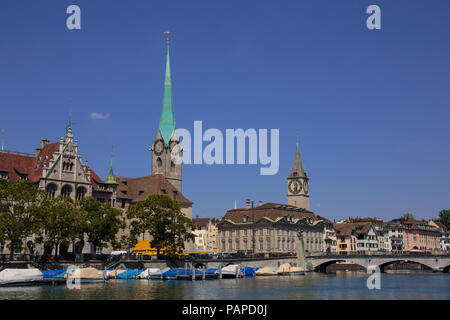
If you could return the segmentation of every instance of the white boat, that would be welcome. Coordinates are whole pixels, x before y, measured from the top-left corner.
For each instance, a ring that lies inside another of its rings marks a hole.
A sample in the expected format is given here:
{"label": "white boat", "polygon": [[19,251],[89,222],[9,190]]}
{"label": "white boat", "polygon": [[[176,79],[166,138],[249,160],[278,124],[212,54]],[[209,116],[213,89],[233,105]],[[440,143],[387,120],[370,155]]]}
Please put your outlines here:
{"label": "white boat", "polygon": [[222,278],[237,278],[242,277],[242,273],[240,271],[239,265],[233,264],[226,266],[221,269],[215,271],[215,275],[216,274],[220,275],[220,273],[222,274]]}
{"label": "white boat", "polygon": [[161,279],[162,272],[163,273],[171,269],[167,267],[163,269],[157,268],[148,268],[138,275],[138,279]]}
{"label": "white boat", "polygon": [[39,281],[43,280],[43,273],[36,268],[26,269],[10,269],[8,268],[0,271],[0,286],[28,285],[32,285]]}

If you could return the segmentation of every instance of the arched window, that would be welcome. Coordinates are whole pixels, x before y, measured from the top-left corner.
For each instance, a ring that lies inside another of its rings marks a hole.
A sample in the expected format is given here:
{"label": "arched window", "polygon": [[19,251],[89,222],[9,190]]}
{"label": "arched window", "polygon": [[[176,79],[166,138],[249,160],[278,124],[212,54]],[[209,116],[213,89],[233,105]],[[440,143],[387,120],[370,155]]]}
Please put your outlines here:
{"label": "arched window", "polygon": [[63,171],[67,170],[66,169],[66,162],[63,162]]}
{"label": "arched window", "polygon": [[70,163],[69,168],[70,171],[74,170],[73,169],[73,163]]}
{"label": "arched window", "polygon": [[77,190],[76,195],[76,199],[79,200],[83,199],[86,193],[86,188],[84,187],[78,187]]}
{"label": "arched window", "polygon": [[57,188],[56,184],[52,183],[51,183],[46,186],[46,191],[52,199],[53,197],[54,199],[56,192]]}
{"label": "arched window", "polygon": [[161,173],[162,171],[162,162],[161,158],[158,157],[156,162],[157,162],[158,173]]}
{"label": "arched window", "polygon": [[64,185],[62,189],[61,190],[61,195],[64,197],[68,197],[66,196],[70,197],[72,191],[72,187],[69,185]]}
{"label": "arched window", "polygon": [[175,165],[173,161],[171,161],[171,172],[174,173],[175,171]]}

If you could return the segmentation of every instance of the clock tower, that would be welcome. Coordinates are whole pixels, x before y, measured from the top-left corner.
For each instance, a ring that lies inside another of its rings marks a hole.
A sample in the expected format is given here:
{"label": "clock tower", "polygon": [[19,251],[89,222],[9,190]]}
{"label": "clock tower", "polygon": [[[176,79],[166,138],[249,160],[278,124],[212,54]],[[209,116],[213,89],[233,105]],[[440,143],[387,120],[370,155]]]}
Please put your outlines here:
{"label": "clock tower", "polygon": [[172,87],[170,68],[169,44],[170,40],[168,37],[169,33],[166,31],[167,52],[163,99],[162,108],[158,131],[155,139],[150,149],[152,152],[152,175],[161,174],[167,179],[181,192],[182,190],[182,174],[181,170],[182,148],[175,130],[175,121],[173,108]]}
{"label": "clock tower", "polygon": [[302,161],[301,161],[298,143],[297,142],[294,164],[288,177],[287,178],[287,189],[288,205],[303,208],[309,211],[309,180],[302,166]]}

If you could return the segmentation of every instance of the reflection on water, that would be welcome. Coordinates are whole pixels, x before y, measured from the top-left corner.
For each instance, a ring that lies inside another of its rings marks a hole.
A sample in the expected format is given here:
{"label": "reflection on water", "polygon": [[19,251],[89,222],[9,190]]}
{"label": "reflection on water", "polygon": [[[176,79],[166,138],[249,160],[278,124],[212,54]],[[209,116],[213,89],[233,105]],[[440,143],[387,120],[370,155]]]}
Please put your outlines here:
{"label": "reflection on water", "polygon": [[238,279],[206,280],[202,281],[180,280],[165,281],[159,280],[111,280],[105,283],[82,284],[79,290],[75,289],[71,290],[64,285],[47,286],[5,287],[0,288],[0,299],[55,299],[59,300],[74,299],[92,300],[99,299],[131,299],[135,300],[172,299],[198,299],[202,300],[213,299],[246,299],[250,300],[263,299],[297,300],[304,299],[450,299],[450,278],[449,274],[417,273],[399,273],[381,274],[381,290],[370,290],[366,288],[367,274],[359,272],[337,272],[333,274],[309,273],[305,276],[281,276]]}

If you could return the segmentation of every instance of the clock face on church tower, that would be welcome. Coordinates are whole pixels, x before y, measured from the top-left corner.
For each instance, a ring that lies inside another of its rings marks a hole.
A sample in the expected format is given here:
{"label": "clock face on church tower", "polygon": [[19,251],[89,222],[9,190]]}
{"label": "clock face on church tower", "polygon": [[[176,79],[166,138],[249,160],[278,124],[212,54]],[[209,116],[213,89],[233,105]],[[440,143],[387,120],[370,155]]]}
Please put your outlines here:
{"label": "clock face on church tower", "polygon": [[305,194],[308,194],[308,186],[309,188],[308,183],[308,182],[306,179],[303,184],[303,187]]}
{"label": "clock face on church tower", "polygon": [[162,154],[164,147],[163,141],[161,139],[157,139],[159,140],[155,141],[154,148],[155,153],[158,155]]}
{"label": "clock face on church tower", "polygon": [[288,187],[290,192],[294,194],[297,194],[301,192],[302,188],[302,184],[301,180],[295,179],[290,181]]}

